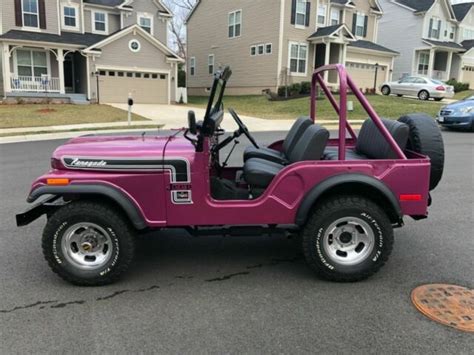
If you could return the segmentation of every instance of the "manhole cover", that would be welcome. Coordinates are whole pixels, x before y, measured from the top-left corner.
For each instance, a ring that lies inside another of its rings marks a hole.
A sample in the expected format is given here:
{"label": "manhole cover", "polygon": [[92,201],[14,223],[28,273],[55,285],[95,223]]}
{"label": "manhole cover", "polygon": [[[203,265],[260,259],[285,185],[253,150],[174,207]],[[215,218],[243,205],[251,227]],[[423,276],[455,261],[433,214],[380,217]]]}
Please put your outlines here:
{"label": "manhole cover", "polygon": [[426,316],[431,319],[442,324],[461,330],[469,332],[474,332],[474,290],[459,286],[446,284],[431,284],[417,287],[412,291],[411,298],[413,303],[418,310]]}

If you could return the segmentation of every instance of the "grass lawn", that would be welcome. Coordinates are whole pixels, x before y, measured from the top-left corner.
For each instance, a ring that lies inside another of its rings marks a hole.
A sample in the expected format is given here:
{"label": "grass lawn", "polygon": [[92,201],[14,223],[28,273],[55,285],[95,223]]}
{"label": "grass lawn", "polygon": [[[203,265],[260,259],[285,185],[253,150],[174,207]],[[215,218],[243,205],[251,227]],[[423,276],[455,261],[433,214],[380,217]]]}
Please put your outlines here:
{"label": "grass lawn", "polygon": [[474,95],[474,90],[466,90],[468,91],[464,91],[456,93],[453,99],[460,100],[468,96],[470,96]]}
{"label": "grass lawn", "polygon": [[[224,99],[225,108],[233,107],[239,114],[269,119],[294,119],[299,116],[309,114],[309,98],[303,98],[285,101],[269,101],[263,96],[226,96]],[[403,115],[408,113],[421,112],[434,116],[444,104],[432,101],[426,102],[415,99],[407,98],[399,98],[395,96],[384,96],[375,95],[367,97],[379,115],[383,117],[396,119]],[[317,119],[325,120],[338,119],[334,111],[328,100],[317,100]],[[349,119],[364,119],[368,117],[363,109],[354,96],[350,95],[349,100],[354,102],[354,111],[349,113]],[[188,104],[192,106],[205,107],[208,99],[207,97],[189,97]]]}
{"label": "grass lawn", "polygon": [[[18,104],[16,105],[0,105],[0,128],[44,127],[45,126],[75,124],[95,123],[116,122],[127,122],[127,112],[107,105],[76,105],[68,104],[48,105]],[[133,114],[132,119],[136,121],[147,120],[145,117]]]}

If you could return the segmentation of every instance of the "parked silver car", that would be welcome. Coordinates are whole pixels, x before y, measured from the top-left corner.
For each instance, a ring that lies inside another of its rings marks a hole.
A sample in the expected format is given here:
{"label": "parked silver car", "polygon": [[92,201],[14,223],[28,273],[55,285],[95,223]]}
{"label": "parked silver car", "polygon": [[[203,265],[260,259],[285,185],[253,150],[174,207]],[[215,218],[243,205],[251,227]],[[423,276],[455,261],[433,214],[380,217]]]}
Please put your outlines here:
{"label": "parked silver car", "polygon": [[396,81],[383,83],[380,87],[382,94],[387,95],[394,94],[398,96],[408,95],[409,96],[415,96],[422,100],[427,100],[431,98],[437,101],[440,101],[444,98],[452,98],[454,95],[454,87],[447,85],[441,81],[434,79],[427,78],[419,76],[409,76]]}

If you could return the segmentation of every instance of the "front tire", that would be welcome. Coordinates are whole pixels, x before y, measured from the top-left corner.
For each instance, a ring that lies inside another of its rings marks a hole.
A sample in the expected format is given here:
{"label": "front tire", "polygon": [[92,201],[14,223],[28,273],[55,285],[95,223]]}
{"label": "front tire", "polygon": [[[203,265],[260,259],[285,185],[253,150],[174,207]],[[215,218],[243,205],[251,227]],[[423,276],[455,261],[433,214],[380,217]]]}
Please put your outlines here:
{"label": "front tire", "polygon": [[135,247],[135,240],[133,230],[122,215],[111,206],[89,201],[77,201],[68,204],[58,210],[49,218],[43,233],[42,244],[44,256],[52,270],[65,280],[75,285],[88,286],[96,286],[109,284],[119,279],[128,268],[133,258]]}
{"label": "front tire", "polygon": [[387,261],[393,246],[393,231],[390,221],[384,211],[376,204],[370,200],[359,196],[339,196],[327,200],[317,207],[309,219],[302,232],[303,246],[304,255],[309,266],[318,276],[327,280],[341,282],[352,282],[366,279],[378,271]]}
{"label": "front tire", "polygon": [[386,85],[382,87],[381,90],[382,94],[386,96],[390,95],[391,91],[390,87]]}

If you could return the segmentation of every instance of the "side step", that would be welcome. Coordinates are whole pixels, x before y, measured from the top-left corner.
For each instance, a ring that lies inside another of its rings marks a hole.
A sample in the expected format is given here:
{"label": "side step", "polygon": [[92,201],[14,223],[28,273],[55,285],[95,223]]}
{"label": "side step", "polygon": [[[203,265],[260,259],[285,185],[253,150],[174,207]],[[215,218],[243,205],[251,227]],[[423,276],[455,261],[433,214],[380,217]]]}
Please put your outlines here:
{"label": "side step", "polygon": [[299,228],[295,225],[270,225],[266,226],[237,226],[215,227],[187,227],[186,230],[193,236],[213,236],[217,235],[222,236],[243,236],[252,237],[266,235],[270,236],[277,235],[289,235],[298,232]]}

